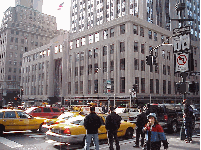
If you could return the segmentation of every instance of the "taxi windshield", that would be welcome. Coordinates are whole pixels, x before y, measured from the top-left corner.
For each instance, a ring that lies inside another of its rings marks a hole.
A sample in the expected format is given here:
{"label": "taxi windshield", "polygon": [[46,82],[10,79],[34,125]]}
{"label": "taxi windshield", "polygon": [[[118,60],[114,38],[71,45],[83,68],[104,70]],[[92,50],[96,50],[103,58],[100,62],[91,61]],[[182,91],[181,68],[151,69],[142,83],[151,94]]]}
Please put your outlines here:
{"label": "taxi windshield", "polygon": [[65,124],[80,124],[80,121],[81,123],[83,119],[84,121],[84,117],[82,116],[78,116],[76,117],[72,117],[65,121]]}

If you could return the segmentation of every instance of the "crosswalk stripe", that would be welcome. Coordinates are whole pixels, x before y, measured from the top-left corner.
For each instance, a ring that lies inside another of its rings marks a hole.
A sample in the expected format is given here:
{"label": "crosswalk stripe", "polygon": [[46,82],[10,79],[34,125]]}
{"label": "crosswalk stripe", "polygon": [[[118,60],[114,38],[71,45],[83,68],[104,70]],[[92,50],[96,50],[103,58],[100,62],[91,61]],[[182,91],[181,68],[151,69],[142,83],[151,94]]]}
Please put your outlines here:
{"label": "crosswalk stripe", "polygon": [[3,137],[0,137],[0,143],[1,143],[11,148],[23,147],[21,146],[24,146],[14,141],[9,140]]}

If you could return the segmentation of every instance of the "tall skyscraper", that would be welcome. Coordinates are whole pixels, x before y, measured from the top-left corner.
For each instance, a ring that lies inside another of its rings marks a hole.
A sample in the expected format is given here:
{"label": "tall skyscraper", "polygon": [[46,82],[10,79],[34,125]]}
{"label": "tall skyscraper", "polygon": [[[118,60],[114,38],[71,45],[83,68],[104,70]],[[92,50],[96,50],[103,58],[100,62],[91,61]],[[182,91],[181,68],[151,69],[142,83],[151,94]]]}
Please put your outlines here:
{"label": "tall skyscraper", "polygon": [[32,9],[37,10],[42,13],[42,8],[43,0],[15,0],[15,6],[20,5],[30,8],[34,8]]}
{"label": "tall skyscraper", "polygon": [[[42,0],[16,0],[16,7],[9,7],[4,13],[0,30],[0,84],[1,92],[4,97],[7,101],[12,100],[18,94],[20,90],[21,72],[22,59],[23,53],[30,51],[36,48],[47,44],[51,39],[57,35],[57,29],[56,18],[52,16],[41,13],[42,9]],[[27,66],[26,71],[31,70]],[[26,78],[26,82],[30,80],[30,78]],[[29,58],[28,61],[32,61],[32,58]]]}

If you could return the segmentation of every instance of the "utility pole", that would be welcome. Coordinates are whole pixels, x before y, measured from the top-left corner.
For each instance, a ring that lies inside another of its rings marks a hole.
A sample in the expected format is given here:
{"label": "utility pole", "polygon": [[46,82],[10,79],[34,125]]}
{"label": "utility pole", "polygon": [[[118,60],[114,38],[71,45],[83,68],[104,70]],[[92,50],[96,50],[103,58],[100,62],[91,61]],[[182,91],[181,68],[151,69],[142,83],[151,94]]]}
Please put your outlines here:
{"label": "utility pole", "polygon": [[[181,18],[177,19],[170,19],[173,21],[177,21],[181,24],[180,28],[175,28],[173,31],[173,46],[174,50],[173,50],[176,57],[175,58],[175,72],[178,72],[182,78],[182,82],[177,83],[176,87],[176,91],[178,91],[183,94],[183,101],[186,100],[187,100],[187,98],[186,93],[187,95],[186,86],[186,77],[188,76],[187,72],[189,72],[193,71],[193,57],[189,57],[192,56],[192,50],[190,40],[190,26],[184,26],[184,22],[187,21],[194,21],[194,19],[184,19],[183,16],[182,12],[185,10],[186,4],[181,1],[183,0],[180,0],[180,2],[174,6],[177,12],[180,16],[179,17]],[[180,139],[185,141],[184,117],[183,120],[183,124],[180,131]],[[184,107],[183,109],[183,114],[184,112]],[[191,53],[190,55],[188,54]],[[190,68],[189,66],[190,63]]]}

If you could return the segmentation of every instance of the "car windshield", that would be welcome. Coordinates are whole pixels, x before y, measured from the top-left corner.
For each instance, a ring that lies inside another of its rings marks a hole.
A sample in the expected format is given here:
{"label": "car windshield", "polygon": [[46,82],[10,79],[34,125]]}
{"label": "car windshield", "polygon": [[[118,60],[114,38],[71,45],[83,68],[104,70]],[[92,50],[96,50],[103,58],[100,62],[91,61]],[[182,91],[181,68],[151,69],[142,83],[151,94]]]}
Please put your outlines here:
{"label": "car windshield", "polygon": [[65,113],[60,115],[58,118],[59,119],[66,119],[70,118],[73,114],[74,113],[66,112]]}
{"label": "car windshield", "polygon": [[65,121],[65,124],[80,124],[81,121],[85,119],[84,118],[83,116],[78,116],[76,117],[72,117]]}
{"label": "car windshield", "polygon": [[36,107],[33,107],[29,108],[24,112],[28,113],[32,112],[35,108],[38,108]]}

